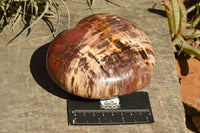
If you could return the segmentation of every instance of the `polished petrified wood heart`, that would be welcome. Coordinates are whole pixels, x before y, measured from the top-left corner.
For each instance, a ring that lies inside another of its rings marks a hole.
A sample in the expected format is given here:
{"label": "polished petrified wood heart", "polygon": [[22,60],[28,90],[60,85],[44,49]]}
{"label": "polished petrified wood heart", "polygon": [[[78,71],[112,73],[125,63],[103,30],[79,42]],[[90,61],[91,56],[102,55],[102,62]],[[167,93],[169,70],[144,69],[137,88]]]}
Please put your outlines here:
{"label": "polished petrified wood heart", "polygon": [[116,15],[104,14],[95,14],[81,20],[75,28],[64,32],[54,40],[49,48],[47,56],[47,69],[52,79],[61,87],[68,92],[82,97],[95,99],[102,98],[107,98],[119,96],[132,93],[133,92],[148,85],[152,77],[155,60],[154,59],[154,53],[152,47],[148,38],[142,31],[129,21]]}

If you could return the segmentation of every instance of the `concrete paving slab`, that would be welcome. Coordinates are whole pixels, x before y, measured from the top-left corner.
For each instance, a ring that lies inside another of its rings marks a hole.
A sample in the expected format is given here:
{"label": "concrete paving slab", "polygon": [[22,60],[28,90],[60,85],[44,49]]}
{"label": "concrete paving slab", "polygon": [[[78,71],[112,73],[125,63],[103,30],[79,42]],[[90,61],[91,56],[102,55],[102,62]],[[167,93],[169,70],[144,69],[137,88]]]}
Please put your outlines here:
{"label": "concrete paving slab", "polygon": [[[5,33],[1,33],[0,38],[0,95],[1,99],[0,104],[0,133],[7,133],[40,132],[53,132],[60,133],[64,132],[71,133],[96,133],[100,132],[111,133],[126,133],[131,132],[138,133],[145,132],[143,133],[163,132],[161,133],[175,132],[179,133],[187,132],[185,125],[185,118],[184,109],[182,105],[181,98],[179,91],[179,84],[177,76],[175,60],[172,49],[168,27],[167,18],[163,17],[162,6],[157,6],[155,10],[150,9],[153,5],[152,1],[148,0],[132,1],[134,0],[111,0],[114,4],[101,0],[94,0],[93,7],[94,13],[111,13],[125,18],[131,21],[146,33],[150,39],[154,48],[156,59],[155,69],[153,78],[149,86],[142,90],[147,91],[149,95],[155,122],[154,124],[125,125],[105,126],[68,126],[67,119],[67,106],[66,101],[69,97],[68,93],[67,93],[61,89],[52,81],[47,72],[45,62],[45,58],[48,47],[53,37],[49,36],[50,32],[49,27],[42,21],[37,25],[35,31],[30,38],[22,42],[5,47],[4,44],[10,37],[6,38]],[[73,27],[83,18],[92,14],[85,1],[79,0],[67,0],[66,2],[69,8],[71,16],[70,26]],[[67,29],[67,16],[66,9],[62,7],[61,18],[61,23],[57,33]],[[15,40],[18,41],[22,40],[25,36],[21,36]],[[56,19],[51,19],[54,24]]]}

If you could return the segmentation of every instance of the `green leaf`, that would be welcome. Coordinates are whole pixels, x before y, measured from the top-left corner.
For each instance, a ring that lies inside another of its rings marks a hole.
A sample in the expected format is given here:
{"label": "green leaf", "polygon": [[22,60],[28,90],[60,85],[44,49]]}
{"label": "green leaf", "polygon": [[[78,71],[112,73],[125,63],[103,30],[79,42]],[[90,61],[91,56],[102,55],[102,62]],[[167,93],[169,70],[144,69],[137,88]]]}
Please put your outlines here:
{"label": "green leaf", "polygon": [[199,14],[192,23],[192,27],[196,27],[196,25],[198,25],[200,21],[200,14]]}
{"label": "green leaf", "polygon": [[185,7],[183,3],[183,1],[179,0],[178,0],[180,11],[181,16],[180,21],[179,31],[186,29],[187,21],[187,12]]}
{"label": "green leaf", "polygon": [[176,35],[175,41],[174,39],[172,43],[177,46],[181,49],[186,53],[190,55],[193,55],[200,60],[200,50],[191,46],[188,42],[183,39],[185,38],[182,38],[179,34],[177,37]]}
{"label": "green leaf", "polygon": [[173,29],[175,29],[174,16],[172,9],[172,4],[170,0],[166,0],[164,5],[165,7],[166,12],[168,19],[169,28],[171,36],[171,38],[174,38],[175,34],[175,30]]}
{"label": "green leaf", "polygon": [[172,8],[172,13],[173,13],[175,28],[174,26],[175,30],[174,28],[175,34],[178,32],[180,24],[181,17],[180,8],[179,10],[179,5],[178,1],[180,0],[171,0]]}
{"label": "green leaf", "polygon": [[188,28],[182,31],[182,33],[180,35],[185,38],[187,39],[192,38],[196,38],[200,37],[200,30],[192,28],[191,26],[190,28]]}

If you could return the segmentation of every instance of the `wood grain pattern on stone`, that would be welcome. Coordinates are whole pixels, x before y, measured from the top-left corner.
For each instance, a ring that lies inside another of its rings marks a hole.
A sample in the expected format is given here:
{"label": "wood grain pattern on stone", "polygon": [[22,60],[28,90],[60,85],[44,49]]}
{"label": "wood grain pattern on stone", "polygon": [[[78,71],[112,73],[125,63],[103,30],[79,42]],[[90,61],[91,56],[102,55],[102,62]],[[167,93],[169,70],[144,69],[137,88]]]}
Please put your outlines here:
{"label": "wood grain pattern on stone", "polygon": [[68,92],[86,98],[109,98],[129,94],[147,86],[150,82],[153,73],[154,63],[155,65],[154,52],[152,46],[147,36],[142,31],[129,21],[116,15],[106,14],[95,14],[81,20],[76,27],[64,32],[54,40],[49,48],[47,56],[47,65],[48,71],[53,80],[62,88]]}

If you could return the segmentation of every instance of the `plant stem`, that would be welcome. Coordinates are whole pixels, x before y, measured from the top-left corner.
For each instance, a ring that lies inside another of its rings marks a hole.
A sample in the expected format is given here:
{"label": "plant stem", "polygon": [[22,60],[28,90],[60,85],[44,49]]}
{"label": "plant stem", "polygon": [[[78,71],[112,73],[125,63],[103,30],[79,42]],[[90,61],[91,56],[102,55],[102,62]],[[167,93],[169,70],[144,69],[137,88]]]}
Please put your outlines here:
{"label": "plant stem", "polygon": [[[197,17],[199,14],[199,5],[197,5],[197,8],[195,16],[197,19]],[[199,3],[199,0],[197,0],[197,3]]]}
{"label": "plant stem", "polygon": [[196,27],[196,25],[198,25],[200,21],[200,14],[199,14],[192,23],[192,25],[191,23],[192,27]]}
{"label": "plant stem", "polygon": [[187,9],[186,13],[188,14],[189,13],[199,6],[200,6],[200,2],[196,4]]}

